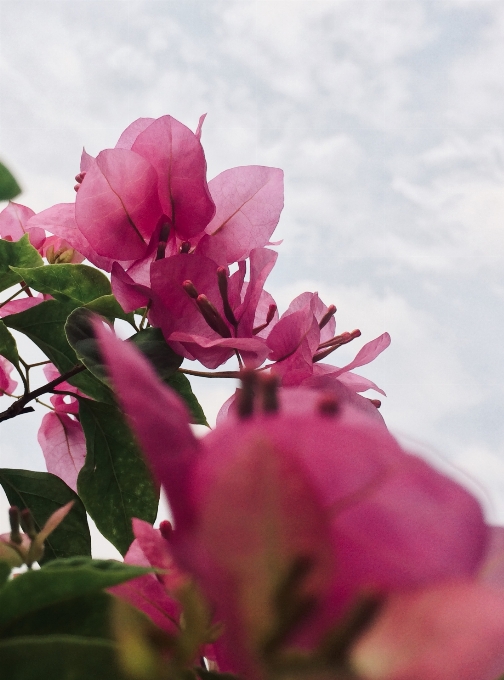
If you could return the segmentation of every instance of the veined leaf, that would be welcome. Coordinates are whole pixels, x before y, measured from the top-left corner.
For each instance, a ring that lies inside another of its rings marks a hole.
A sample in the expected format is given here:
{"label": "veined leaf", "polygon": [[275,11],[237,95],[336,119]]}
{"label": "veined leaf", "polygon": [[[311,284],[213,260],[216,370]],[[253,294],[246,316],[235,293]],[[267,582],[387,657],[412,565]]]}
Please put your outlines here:
{"label": "veined leaf", "polygon": [[18,184],[12,173],[8,170],[4,164],[0,163],[0,201],[11,200],[21,193],[21,189]]}
{"label": "veined leaf", "polygon": [[57,300],[64,302],[71,301],[79,305],[90,302],[105,295],[111,295],[111,285],[107,277],[99,269],[82,264],[54,264],[35,268],[11,267],[30,287],[42,293],[50,294]]}
{"label": "veined leaf", "polygon": [[27,233],[20,240],[13,242],[0,239],[0,291],[7,289],[22,280],[19,274],[13,271],[10,267],[35,268],[43,266],[43,261],[37,250],[31,245]]}

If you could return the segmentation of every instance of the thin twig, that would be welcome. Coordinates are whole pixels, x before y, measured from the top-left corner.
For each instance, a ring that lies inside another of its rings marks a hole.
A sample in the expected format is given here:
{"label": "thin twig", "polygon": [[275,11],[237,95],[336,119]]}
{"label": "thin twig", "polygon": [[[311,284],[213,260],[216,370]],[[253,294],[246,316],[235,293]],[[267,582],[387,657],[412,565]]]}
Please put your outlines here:
{"label": "thin twig", "polygon": [[21,289],[17,291],[7,299],[1,302],[0,304],[0,308],[12,300],[16,297],[21,293],[25,291],[28,287],[27,283],[25,285],[21,287]]}
{"label": "thin twig", "polygon": [[188,369],[179,368],[178,371],[185,374],[199,377],[212,378],[236,378],[236,379],[240,377],[240,371],[228,371],[212,372],[196,371]]}
{"label": "thin twig", "polygon": [[34,400],[35,400],[44,393],[52,392],[54,387],[86,369],[85,365],[79,364],[74,367],[74,368],[50,382],[40,387],[35,390],[24,395],[3,412],[0,415],[0,422],[13,418],[23,413],[33,412],[34,408],[25,405]]}

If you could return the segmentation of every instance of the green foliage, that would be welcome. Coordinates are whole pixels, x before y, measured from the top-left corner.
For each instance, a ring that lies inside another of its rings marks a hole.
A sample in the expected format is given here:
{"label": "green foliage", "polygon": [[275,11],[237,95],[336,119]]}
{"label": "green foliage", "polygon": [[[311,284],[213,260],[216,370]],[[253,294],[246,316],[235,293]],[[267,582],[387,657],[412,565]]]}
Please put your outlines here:
{"label": "green foliage", "polygon": [[102,404],[79,398],[81,423],[85,434],[87,450],[86,461],[78,476],[78,492],[88,512],[103,535],[124,555],[133,540],[131,518],[136,517],[153,523],[157,513],[159,495],[140,451],[120,411],[116,406]]}
{"label": "green foliage", "polygon": [[21,276],[10,268],[17,267],[25,269],[41,267],[43,264],[43,260],[35,248],[30,244],[28,235],[24,235],[19,241],[11,242],[6,240],[0,239],[0,292],[14,285],[22,280]]}
{"label": "green foliage", "polygon": [[188,407],[191,414],[193,423],[202,425],[209,426],[202,408],[192,390],[190,382],[184,374],[176,372],[164,382],[173,389],[174,389],[185,402]]}
{"label": "green foliage", "polygon": [[[23,333],[34,342],[55,365],[62,374],[70,370],[78,364],[78,358],[67,340],[64,329],[64,325],[68,317],[76,307],[75,303],[50,300],[22,312],[5,317],[4,321],[7,326]],[[114,403],[112,392],[90,372],[86,371],[69,379],[69,382],[96,400],[110,403]]]}
{"label": "green foliage", "polygon": [[3,322],[0,319],[0,355],[4,357],[17,367],[19,367],[19,357],[16,342],[13,336],[8,330]]}
{"label": "green foliage", "polygon": [[10,680],[124,680],[124,676],[119,670],[116,663],[116,646],[108,641],[68,635],[49,635],[37,637],[20,637],[0,642],[0,665],[3,677]]}
{"label": "green foliage", "polygon": [[21,193],[21,189],[11,172],[0,162],[0,201],[11,200]]}
{"label": "green foliage", "polygon": [[180,355],[176,354],[166,342],[166,341],[160,328],[148,328],[139,332],[129,339],[142,353],[149,361],[156,371],[157,374],[161,380],[166,381],[174,374],[182,363],[183,359]]}
{"label": "green foliage", "polygon": [[48,562],[57,558],[91,554],[91,543],[85,508],[76,493],[71,489],[58,477],[50,473],[21,470],[4,468],[0,470],[0,483],[4,490],[11,505],[15,505],[22,509],[27,508],[31,511],[37,531],[41,529],[51,514],[70,501],[74,501],[73,507],[57,528],[46,538],[44,557],[40,560],[41,564]]}
{"label": "green foliage", "polygon": [[95,336],[93,325],[93,320],[98,318],[93,312],[86,308],[80,307],[72,312],[69,316],[65,325],[65,332],[69,344],[74,350],[78,358],[89,370],[95,376],[102,381],[107,382],[107,374],[98,343]]}
{"label": "green foliage", "polygon": [[125,313],[114,295],[104,295],[86,304],[85,308],[103,316],[112,322],[115,318],[124,320],[134,326],[134,315],[131,313]]}
{"label": "green foliage", "polygon": [[110,282],[102,272],[95,268],[81,264],[56,264],[35,268],[10,267],[31,287],[39,292],[52,295],[55,299],[64,302],[71,301],[79,305],[85,304],[103,296],[111,294]]}
{"label": "green foliage", "polygon": [[39,570],[28,571],[7,582],[0,590],[0,637],[4,630],[28,615],[33,615],[47,607],[61,603],[73,598],[88,596],[146,573],[147,569],[111,560],[95,560],[82,557],[53,561]]}
{"label": "green foliage", "polygon": [[111,638],[110,631],[110,613],[112,596],[105,592],[98,592],[75,597],[47,605],[16,619],[4,627],[1,634],[3,638],[33,635],[44,635],[65,634],[107,639]]}

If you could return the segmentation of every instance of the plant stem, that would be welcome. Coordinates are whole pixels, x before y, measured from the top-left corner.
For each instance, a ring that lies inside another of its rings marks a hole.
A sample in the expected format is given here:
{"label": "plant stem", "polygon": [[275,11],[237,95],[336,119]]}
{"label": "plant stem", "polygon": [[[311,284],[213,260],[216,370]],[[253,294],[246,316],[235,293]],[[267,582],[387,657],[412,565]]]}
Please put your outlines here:
{"label": "plant stem", "polygon": [[7,299],[1,302],[0,304],[0,308],[12,300],[16,297],[21,293],[27,290],[28,286],[26,283],[25,285],[21,287],[21,289],[17,291]]}
{"label": "plant stem", "polygon": [[35,400],[41,395],[52,391],[54,387],[86,369],[85,365],[79,364],[74,367],[74,368],[50,382],[32,391],[25,394],[8,408],[4,412],[0,413],[0,422],[13,418],[21,414],[34,411],[33,407],[26,406],[29,402]]}
{"label": "plant stem", "polygon": [[228,371],[212,372],[196,371],[189,369],[178,368],[178,372],[198,377],[213,378],[233,378],[237,379],[241,376],[239,371]]}

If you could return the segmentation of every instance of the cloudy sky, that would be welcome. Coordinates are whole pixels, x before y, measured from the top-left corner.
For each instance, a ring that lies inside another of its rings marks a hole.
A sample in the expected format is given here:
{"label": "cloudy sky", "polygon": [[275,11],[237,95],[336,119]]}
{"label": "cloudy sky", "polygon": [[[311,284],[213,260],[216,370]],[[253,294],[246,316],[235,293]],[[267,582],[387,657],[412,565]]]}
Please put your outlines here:
{"label": "cloudy sky", "polygon": [[[0,156],[15,172],[25,190],[20,200],[37,211],[59,202],[73,200],[73,186],[83,145],[92,154],[114,145],[122,129],[135,118],[169,113],[194,129],[200,113],[208,112],[203,134],[210,178],[229,167],[251,164],[280,166],[285,171],[287,202],[275,237],[283,240],[277,266],[267,286],[283,310],[298,292],[317,289],[325,303],[336,303],[339,330],[362,329],[362,337],[333,360],[340,365],[366,341],[388,330],[393,342],[385,354],[361,371],[388,392],[381,410],[391,429],[432,459],[440,460],[484,495],[490,519],[504,521],[504,90],[504,2],[488,0],[262,0],[0,0]],[[44,468],[36,437],[40,413],[2,424],[0,466]],[[234,387],[230,383],[198,380],[194,387],[211,417]]]}

